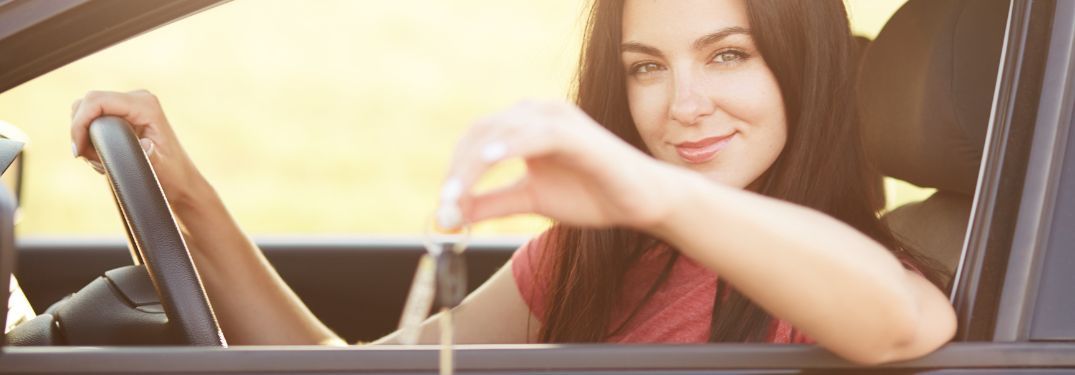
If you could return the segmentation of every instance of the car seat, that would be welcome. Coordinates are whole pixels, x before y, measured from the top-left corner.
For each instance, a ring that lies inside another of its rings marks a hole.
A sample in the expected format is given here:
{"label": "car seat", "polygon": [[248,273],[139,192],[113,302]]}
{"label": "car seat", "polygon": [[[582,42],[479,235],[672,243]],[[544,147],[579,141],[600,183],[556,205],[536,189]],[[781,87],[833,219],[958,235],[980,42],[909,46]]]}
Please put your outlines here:
{"label": "car seat", "polygon": [[1010,0],[910,0],[891,17],[877,37],[863,52],[858,77],[858,104],[863,127],[862,132],[868,156],[884,175],[906,181],[919,186],[936,188],[937,192],[925,200],[900,206],[883,215],[882,219],[905,244],[938,262],[945,270],[949,285],[959,263],[988,127]]}

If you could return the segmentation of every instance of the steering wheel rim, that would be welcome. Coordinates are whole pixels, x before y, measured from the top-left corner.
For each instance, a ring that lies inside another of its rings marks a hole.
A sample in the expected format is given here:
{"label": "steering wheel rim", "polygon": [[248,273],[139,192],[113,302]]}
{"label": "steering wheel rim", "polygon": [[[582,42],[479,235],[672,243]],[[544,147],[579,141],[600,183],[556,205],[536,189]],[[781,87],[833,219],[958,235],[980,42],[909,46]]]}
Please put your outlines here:
{"label": "steering wheel rim", "polygon": [[94,120],[89,127],[89,137],[99,156],[126,230],[134,261],[145,265],[163,308],[175,332],[193,346],[227,346],[197,270],[152,167],[131,128],[125,120],[112,116],[105,116]]}

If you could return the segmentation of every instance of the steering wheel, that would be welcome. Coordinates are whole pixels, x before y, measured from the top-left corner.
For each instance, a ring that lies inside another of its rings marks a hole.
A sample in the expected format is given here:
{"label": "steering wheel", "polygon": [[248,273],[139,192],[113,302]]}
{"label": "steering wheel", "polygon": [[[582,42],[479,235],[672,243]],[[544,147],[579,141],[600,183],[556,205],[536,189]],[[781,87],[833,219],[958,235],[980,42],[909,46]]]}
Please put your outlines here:
{"label": "steering wheel", "polygon": [[127,122],[119,117],[105,116],[93,121],[89,128],[89,138],[99,155],[125,227],[134,263],[144,263],[172,329],[191,345],[206,346],[227,346],[189,252],[151,165]]}

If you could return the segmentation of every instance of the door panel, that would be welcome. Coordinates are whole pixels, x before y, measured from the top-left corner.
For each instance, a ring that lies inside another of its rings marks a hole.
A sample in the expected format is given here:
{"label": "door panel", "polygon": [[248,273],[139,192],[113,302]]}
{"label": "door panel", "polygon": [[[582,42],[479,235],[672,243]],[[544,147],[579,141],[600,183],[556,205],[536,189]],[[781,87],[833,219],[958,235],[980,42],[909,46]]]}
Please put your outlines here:
{"label": "door panel", "polygon": [[[259,241],[259,245],[284,279],[320,319],[348,342],[373,340],[395,330],[418,258],[424,250],[419,241],[408,239],[354,239],[279,240]],[[39,312],[60,299],[78,290],[107,270],[132,263],[126,243],[119,241],[27,240],[20,241],[17,276],[35,310]],[[504,264],[522,240],[494,240],[477,242],[468,247],[466,254],[468,265],[468,287],[473,290]]]}
{"label": "door panel", "polygon": [[[853,365],[816,346],[757,344],[659,345],[461,345],[456,353],[458,373],[507,374],[527,373],[660,374],[742,374],[805,373],[828,374],[961,374],[978,373],[1001,374],[1054,374],[1075,372],[1075,344],[1047,343],[957,343],[947,345],[936,352],[916,360],[871,367]],[[305,347],[166,348],[33,348],[21,347],[7,348],[0,358],[0,373],[162,373],[179,374],[238,373],[355,373],[436,374],[438,350],[436,346],[344,348]]]}

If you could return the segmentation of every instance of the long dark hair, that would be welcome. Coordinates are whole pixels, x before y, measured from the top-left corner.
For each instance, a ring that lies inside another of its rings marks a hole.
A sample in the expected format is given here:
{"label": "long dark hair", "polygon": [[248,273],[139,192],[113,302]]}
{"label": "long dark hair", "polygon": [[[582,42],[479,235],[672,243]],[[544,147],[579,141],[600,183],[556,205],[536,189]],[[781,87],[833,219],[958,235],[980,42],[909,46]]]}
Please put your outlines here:
{"label": "long dark hair", "polygon": [[[879,174],[866,162],[860,141],[854,99],[855,43],[850,34],[847,17],[842,0],[746,0],[751,32],[759,51],[779,83],[785,108],[788,136],[783,152],[763,176],[758,193],[813,208],[845,222],[890,249],[902,261],[911,263],[937,284],[942,276],[931,263],[904,247],[878,219]],[[644,252],[655,247],[660,240],[623,228],[595,229],[556,225],[550,232],[542,268],[551,270],[548,301],[539,339],[545,342],[602,342],[621,327],[610,327],[613,306],[622,293],[622,281],[627,271]],[[590,10],[575,87],[575,101],[588,115],[634,147],[646,151],[630,114],[620,53],[624,0],[595,0]],[[766,340],[773,319],[766,312],[723,281],[718,281],[719,300],[715,301],[711,331],[711,341],[737,342]],[[663,274],[650,288],[647,297],[659,287],[677,257],[671,256]]]}

